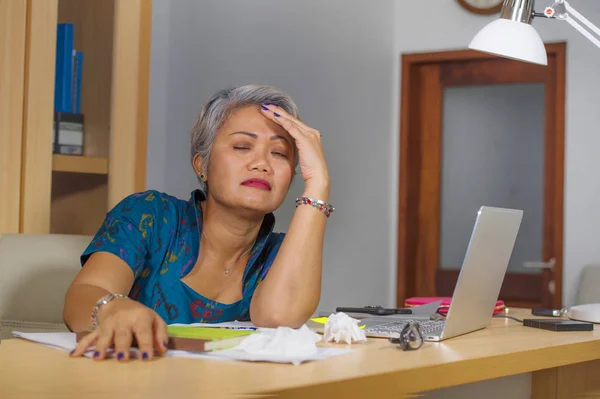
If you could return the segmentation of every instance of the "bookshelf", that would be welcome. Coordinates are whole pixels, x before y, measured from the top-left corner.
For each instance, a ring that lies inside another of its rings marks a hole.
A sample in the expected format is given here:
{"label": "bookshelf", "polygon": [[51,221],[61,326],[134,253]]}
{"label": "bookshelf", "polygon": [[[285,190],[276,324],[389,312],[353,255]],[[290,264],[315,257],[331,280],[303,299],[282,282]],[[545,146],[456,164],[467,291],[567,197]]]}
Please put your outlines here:
{"label": "bookshelf", "polygon": [[[0,96],[0,192],[8,194],[0,196],[0,233],[52,233],[93,235],[100,226],[107,211],[125,196],[145,189],[150,39],[151,35],[151,0],[1,0],[0,5],[0,55],[11,59],[0,71],[0,85],[11,84]],[[54,106],[54,84],[57,23],[73,23],[75,48],[84,53],[81,96],[81,112],[84,116],[84,155],[60,155],[52,153]]]}
{"label": "bookshelf", "polygon": [[75,156],[55,154],[53,156],[52,172],[80,173],[87,174],[91,174],[108,175],[108,158],[104,157],[80,156]]}

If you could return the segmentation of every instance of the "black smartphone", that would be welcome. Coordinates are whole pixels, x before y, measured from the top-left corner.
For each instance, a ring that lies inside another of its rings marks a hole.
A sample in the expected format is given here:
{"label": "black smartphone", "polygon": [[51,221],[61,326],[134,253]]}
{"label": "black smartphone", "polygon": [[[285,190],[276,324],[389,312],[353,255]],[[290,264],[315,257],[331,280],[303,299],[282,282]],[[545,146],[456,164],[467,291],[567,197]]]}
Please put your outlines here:
{"label": "black smartphone", "polygon": [[366,306],[362,308],[348,307],[337,307],[335,312],[358,313],[362,313],[374,315],[381,315],[404,314],[412,314],[412,310],[403,308],[385,308],[378,306]]}
{"label": "black smartphone", "polygon": [[537,316],[554,317],[560,317],[562,316],[562,312],[561,310],[551,309],[532,309],[532,314]]}

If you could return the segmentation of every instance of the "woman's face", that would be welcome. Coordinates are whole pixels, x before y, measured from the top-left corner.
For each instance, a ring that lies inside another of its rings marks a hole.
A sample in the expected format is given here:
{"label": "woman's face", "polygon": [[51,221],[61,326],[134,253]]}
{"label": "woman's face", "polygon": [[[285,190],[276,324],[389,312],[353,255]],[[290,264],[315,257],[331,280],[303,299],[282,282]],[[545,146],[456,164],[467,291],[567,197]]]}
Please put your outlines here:
{"label": "woman's face", "polygon": [[[284,200],[289,188],[293,174],[294,142],[288,132],[280,126],[264,117],[257,106],[248,106],[236,110],[223,124],[214,141],[206,175],[210,196],[220,203],[233,208],[240,208],[268,213],[278,208]],[[198,171],[202,171],[202,160],[197,156],[193,163]]]}

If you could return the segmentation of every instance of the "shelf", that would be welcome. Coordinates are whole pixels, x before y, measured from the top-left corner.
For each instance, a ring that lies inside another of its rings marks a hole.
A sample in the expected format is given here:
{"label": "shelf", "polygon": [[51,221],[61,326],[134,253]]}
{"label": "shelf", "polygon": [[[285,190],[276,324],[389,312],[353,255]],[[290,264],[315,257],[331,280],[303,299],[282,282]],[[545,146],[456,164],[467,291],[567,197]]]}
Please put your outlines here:
{"label": "shelf", "polygon": [[58,172],[84,173],[89,174],[93,174],[108,175],[108,158],[82,156],[53,154],[53,159],[52,170]]}

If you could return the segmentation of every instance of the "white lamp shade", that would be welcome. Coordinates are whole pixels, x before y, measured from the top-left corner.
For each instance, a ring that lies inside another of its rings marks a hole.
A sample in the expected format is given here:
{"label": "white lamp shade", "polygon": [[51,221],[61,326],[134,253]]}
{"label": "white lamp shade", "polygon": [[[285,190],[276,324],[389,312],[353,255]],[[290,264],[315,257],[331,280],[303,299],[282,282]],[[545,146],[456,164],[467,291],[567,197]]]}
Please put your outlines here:
{"label": "white lamp shade", "polygon": [[541,38],[534,28],[529,24],[501,18],[490,23],[477,33],[469,45],[468,48],[512,59],[544,65],[547,65],[547,56],[545,47]]}

